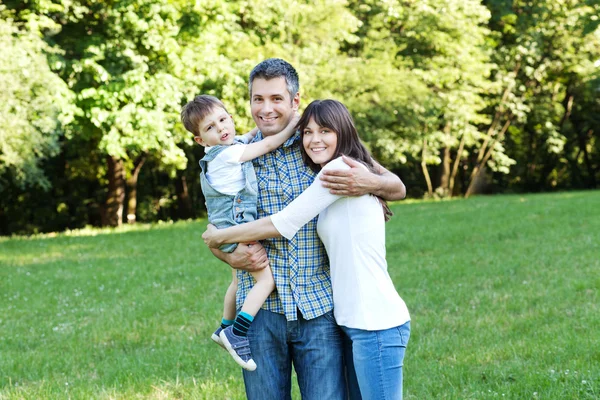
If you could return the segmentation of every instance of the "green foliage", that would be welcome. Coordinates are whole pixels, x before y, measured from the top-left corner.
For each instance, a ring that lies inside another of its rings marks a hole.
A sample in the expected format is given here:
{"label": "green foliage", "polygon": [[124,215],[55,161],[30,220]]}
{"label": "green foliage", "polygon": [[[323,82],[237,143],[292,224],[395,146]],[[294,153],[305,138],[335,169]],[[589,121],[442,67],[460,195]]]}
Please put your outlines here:
{"label": "green foliage", "polygon": [[6,182],[4,177],[8,177],[21,188],[35,186],[49,189],[50,185],[41,163],[45,159],[59,153],[59,138],[63,134],[65,125],[69,124],[73,117],[74,109],[71,102],[73,97],[66,84],[51,71],[45,54],[59,51],[50,47],[33,32],[17,25],[10,18],[10,13],[0,6],[0,44],[2,55],[0,59],[0,189],[4,189]]}
{"label": "green foliage", "polygon": [[[82,133],[89,135],[96,141],[100,152],[121,159],[132,159],[143,153],[150,153],[166,166],[180,169],[185,167],[185,156],[177,144],[184,139],[175,128],[181,95],[181,81],[171,73],[177,67],[179,46],[177,42],[179,12],[175,5],[152,1],[117,2],[111,7],[99,9],[96,2],[82,2],[66,4],[61,13],[52,17],[69,18],[62,24],[60,32],[52,36],[51,40],[66,50],[63,69],[61,74],[77,94],[77,103],[83,112],[77,122]],[[70,7],[75,7],[80,12],[73,14]]]}
{"label": "green foliage", "polygon": [[[600,181],[599,101],[600,41],[600,1],[414,0],[321,0],[312,2],[251,0],[210,0],[196,1],[120,0],[100,3],[89,0],[39,0],[26,3],[10,0],[4,2],[2,29],[3,48],[0,113],[0,183],[9,194],[0,203],[13,214],[27,215],[17,210],[39,207],[33,194],[24,192],[32,185],[56,191],[56,204],[49,204],[39,215],[52,215],[60,204],[71,204],[59,215],[70,215],[57,225],[25,220],[7,224],[7,213],[0,210],[0,232],[43,230],[98,224],[97,215],[107,212],[102,200],[115,176],[108,177],[107,156],[123,162],[127,178],[133,177],[136,160],[147,160],[139,176],[139,218],[150,220],[197,216],[202,213],[197,162],[203,153],[179,122],[179,108],[199,93],[213,94],[223,100],[241,132],[254,127],[249,108],[247,78],[253,66],[267,57],[281,57],[291,62],[300,73],[302,108],[315,98],[335,98],[345,103],[353,114],[359,133],[376,158],[402,176],[412,196],[421,196],[426,190],[441,197],[483,191],[533,191],[596,187]],[[192,196],[194,213],[183,212],[184,182]],[[86,212],[74,204],[86,204]]]}
{"label": "green foliage", "polygon": [[[596,19],[600,9],[597,0],[586,4],[574,0],[561,2],[514,2],[510,8],[503,6],[503,17],[493,28],[501,32],[501,40],[496,56],[500,75],[510,79],[510,93],[505,106],[507,119],[514,119],[513,128],[509,132],[507,151],[513,154],[517,162],[516,178],[529,188],[570,187],[569,170],[580,175],[582,169],[572,167],[583,162],[574,160],[589,144],[581,140],[583,126],[576,126],[576,121],[586,115],[594,114],[583,110],[578,104],[589,100],[591,87],[584,84],[597,74],[600,55],[600,33],[589,29],[589,22]],[[591,167],[586,171],[592,187],[598,173],[597,168]],[[491,2],[492,11],[496,7],[498,2]]]}

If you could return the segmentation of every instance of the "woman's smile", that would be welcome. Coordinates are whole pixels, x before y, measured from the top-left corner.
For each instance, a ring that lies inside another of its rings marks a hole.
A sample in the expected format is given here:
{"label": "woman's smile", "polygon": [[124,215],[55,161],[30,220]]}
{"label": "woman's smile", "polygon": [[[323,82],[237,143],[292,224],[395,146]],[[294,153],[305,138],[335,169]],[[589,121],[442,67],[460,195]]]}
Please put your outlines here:
{"label": "woman's smile", "polygon": [[337,133],[329,128],[318,125],[312,117],[309,121],[303,132],[303,145],[308,155],[314,163],[322,167],[333,158],[337,147]]}

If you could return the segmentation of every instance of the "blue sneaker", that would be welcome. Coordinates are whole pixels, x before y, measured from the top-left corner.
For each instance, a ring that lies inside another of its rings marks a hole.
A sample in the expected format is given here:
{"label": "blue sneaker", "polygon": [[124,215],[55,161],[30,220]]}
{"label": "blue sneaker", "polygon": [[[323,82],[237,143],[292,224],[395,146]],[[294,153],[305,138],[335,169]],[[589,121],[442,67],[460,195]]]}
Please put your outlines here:
{"label": "blue sneaker", "polygon": [[252,358],[249,342],[247,338],[238,336],[233,333],[233,326],[230,326],[220,332],[220,337],[221,341],[230,354],[241,367],[249,371],[253,371],[256,369],[256,365]]}
{"label": "blue sneaker", "polygon": [[221,340],[219,336],[219,335],[223,329],[220,327],[211,335],[211,339],[220,346],[225,349],[226,349]]}

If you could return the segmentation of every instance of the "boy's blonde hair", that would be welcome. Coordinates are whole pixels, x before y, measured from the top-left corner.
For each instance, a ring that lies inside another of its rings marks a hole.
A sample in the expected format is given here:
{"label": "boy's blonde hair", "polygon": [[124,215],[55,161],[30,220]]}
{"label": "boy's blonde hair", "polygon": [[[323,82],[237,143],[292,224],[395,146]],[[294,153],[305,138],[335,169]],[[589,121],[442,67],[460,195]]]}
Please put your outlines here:
{"label": "boy's blonde hair", "polygon": [[198,95],[184,106],[181,111],[181,120],[185,128],[195,136],[200,136],[199,125],[206,116],[216,108],[221,108],[227,111],[223,103],[216,97],[209,95]]}

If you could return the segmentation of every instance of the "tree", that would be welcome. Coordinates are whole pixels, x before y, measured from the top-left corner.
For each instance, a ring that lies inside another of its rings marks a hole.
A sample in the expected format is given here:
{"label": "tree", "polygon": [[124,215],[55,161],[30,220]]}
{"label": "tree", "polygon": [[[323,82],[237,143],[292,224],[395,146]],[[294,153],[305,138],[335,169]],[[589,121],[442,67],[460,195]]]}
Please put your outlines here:
{"label": "tree", "polygon": [[42,161],[60,152],[59,139],[64,133],[64,128],[73,118],[74,109],[72,102],[74,97],[64,82],[52,72],[46,57],[46,53],[57,53],[56,49],[50,47],[37,35],[25,26],[14,23],[9,12],[5,8],[0,8],[0,46],[2,53],[0,60],[0,191],[9,178],[20,188],[36,186],[49,190],[49,181],[41,165]]}
{"label": "tree", "polygon": [[[382,103],[388,102],[388,98],[398,98],[392,115],[384,108],[385,114],[397,116],[387,132],[379,132],[373,146],[378,153],[387,155],[390,161],[404,162],[410,159],[420,165],[430,196],[437,187],[436,192],[443,195],[451,194],[454,189],[454,181],[460,161],[474,151],[477,141],[483,136],[479,128],[489,122],[484,111],[487,105],[484,97],[493,87],[489,80],[491,65],[488,38],[489,32],[485,26],[490,17],[488,10],[476,1],[451,0],[437,1],[396,1],[382,2],[373,0],[365,2],[352,2],[351,7],[364,23],[358,33],[361,42],[346,49],[349,53],[366,60],[383,60],[387,67],[395,70],[396,79],[384,79],[382,85]],[[435,183],[427,170],[430,164],[444,166]],[[405,93],[403,99],[392,93]]]}
{"label": "tree", "polygon": [[[600,44],[597,17],[600,6],[598,1],[581,2],[571,0],[562,2],[546,1],[533,2],[517,1],[512,2],[496,1],[486,2],[494,15],[491,26],[499,35],[499,44],[495,54],[499,76],[511,74],[510,91],[506,93],[512,106],[497,109],[498,120],[505,120],[506,145],[518,163],[514,183],[530,190],[540,190],[572,185],[571,179],[581,175],[580,164],[585,164],[589,181],[586,186],[595,186],[594,177],[598,172],[588,151],[589,143],[593,142],[594,127],[598,126],[592,116],[597,106],[593,106],[593,82],[597,69],[597,61],[600,57]],[[589,123],[579,124],[583,119]]]}

